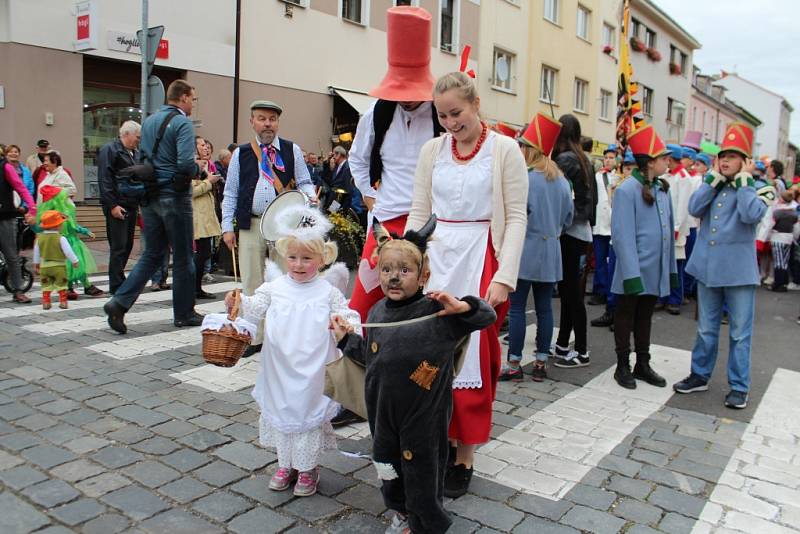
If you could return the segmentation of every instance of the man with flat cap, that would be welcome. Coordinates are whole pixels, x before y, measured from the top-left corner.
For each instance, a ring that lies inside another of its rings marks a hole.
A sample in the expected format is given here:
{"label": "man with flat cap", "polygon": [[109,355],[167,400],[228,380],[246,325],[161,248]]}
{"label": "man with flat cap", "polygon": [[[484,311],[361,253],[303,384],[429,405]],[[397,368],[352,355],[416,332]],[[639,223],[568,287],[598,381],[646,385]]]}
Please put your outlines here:
{"label": "man with flat cap", "polygon": [[[282,108],[274,102],[262,100],[252,102],[250,122],[256,137],[234,149],[228,168],[222,205],[222,220],[223,240],[232,252],[237,245],[234,223],[235,218],[239,228],[238,258],[245,295],[252,295],[263,282],[267,245],[259,230],[260,217],[269,204],[281,193],[288,190],[298,189],[311,199],[316,200],[314,187],[300,147],[287,139],[277,137]],[[245,358],[260,351],[263,337],[263,322],[255,339],[245,353]]]}

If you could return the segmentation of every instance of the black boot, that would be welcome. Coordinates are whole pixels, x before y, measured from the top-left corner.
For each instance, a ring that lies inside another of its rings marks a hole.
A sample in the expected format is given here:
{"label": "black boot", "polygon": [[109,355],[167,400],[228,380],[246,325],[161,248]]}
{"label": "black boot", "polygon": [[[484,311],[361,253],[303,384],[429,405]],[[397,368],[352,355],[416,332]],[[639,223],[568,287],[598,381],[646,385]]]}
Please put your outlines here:
{"label": "black boot", "polygon": [[606,310],[603,315],[594,319],[590,321],[591,326],[596,327],[612,327],[614,323],[614,315],[612,311]]}
{"label": "black boot", "polygon": [[636,382],[630,368],[629,359],[628,355],[621,356],[617,355],[617,364],[614,375],[615,381],[622,387],[628,389],[636,389]]}
{"label": "black boot", "polygon": [[470,485],[473,472],[473,468],[467,468],[462,464],[448,466],[446,471],[444,485],[444,496],[455,499],[465,495]]}
{"label": "black boot", "polygon": [[633,377],[646,382],[651,385],[658,387],[666,387],[666,380],[655,372],[651,367],[649,363],[651,358],[650,354],[637,354],[636,361],[633,372]]}

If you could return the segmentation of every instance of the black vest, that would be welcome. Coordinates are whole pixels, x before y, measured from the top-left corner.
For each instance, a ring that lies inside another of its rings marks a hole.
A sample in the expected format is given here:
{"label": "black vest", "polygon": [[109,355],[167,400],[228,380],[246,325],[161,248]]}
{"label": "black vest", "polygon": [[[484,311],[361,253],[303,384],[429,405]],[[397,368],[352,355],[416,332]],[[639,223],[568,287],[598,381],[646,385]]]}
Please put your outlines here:
{"label": "black vest", "polygon": [[13,189],[10,183],[6,180],[5,167],[6,162],[5,158],[0,158],[0,220],[5,220],[14,218],[20,214],[14,206],[13,195]]}
{"label": "black vest", "polygon": [[[255,189],[259,179],[261,179],[258,161],[250,143],[239,145],[239,185],[236,210],[236,217],[239,228],[249,230],[251,226],[252,206]],[[295,162],[293,149],[294,143],[279,137],[280,147],[279,151],[284,164],[285,171],[274,169],[284,189],[295,189]]]}
{"label": "black vest", "polygon": [[[369,169],[370,183],[373,188],[379,183],[382,177],[383,165],[380,152],[386,133],[391,125],[397,104],[397,102],[378,99],[376,102],[373,112],[373,123],[374,137],[373,144],[370,156],[370,164]],[[432,137],[438,137],[445,129],[439,124],[436,107],[431,104],[432,112]]]}

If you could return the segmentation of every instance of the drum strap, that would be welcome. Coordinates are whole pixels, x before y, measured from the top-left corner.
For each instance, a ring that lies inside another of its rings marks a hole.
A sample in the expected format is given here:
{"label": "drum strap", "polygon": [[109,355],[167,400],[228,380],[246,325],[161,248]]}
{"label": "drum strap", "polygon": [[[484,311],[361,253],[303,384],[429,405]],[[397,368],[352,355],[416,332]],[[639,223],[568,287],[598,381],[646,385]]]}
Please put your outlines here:
{"label": "drum strap", "polygon": [[[261,150],[255,140],[251,140],[250,144],[252,149],[256,156],[258,163],[259,170],[261,168],[263,155]],[[281,194],[284,190],[284,187],[280,180],[281,179],[275,179],[272,185],[274,186],[277,195]],[[272,168],[273,176],[277,176],[274,167]],[[271,161],[269,166],[272,166]]]}
{"label": "drum strap", "polygon": [[363,328],[381,328],[394,327],[404,325],[413,324],[418,322],[422,322],[427,320],[432,319],[438,316],[438,312],[436,312],[431,314],[411,319],[404,320],[391,322],[377,323],[364,323],[360,325]]}

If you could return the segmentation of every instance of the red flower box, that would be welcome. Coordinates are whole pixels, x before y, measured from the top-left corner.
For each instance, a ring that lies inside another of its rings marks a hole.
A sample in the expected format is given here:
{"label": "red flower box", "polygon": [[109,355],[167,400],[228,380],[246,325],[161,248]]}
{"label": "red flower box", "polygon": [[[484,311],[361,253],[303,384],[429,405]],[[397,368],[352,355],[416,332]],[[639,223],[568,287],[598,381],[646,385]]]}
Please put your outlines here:
{"label": "red flower box", "polygon": [[670,73],[673,75],[681,75],[682,71],[680,65],[675,63],[670,63],[669,66]]}
{"label": "red flower box", "polygon": [[609,45],[605,45],[603,48],[603,53],[609,55],[610,55],[613,53],[614,49],[613,47]]}
{"label": "red flower box", "polygon": [[657,62],[661,61],[662,58],[660,52],[654,48],[647,48],[646,51],[647,57],[652,61]]}
{"label": "red flower box", "polygon": [[642,52],[646,50],[646,46],[642,40],[636,37],[631,37],[630,40],[631,49],[636,52]]}

